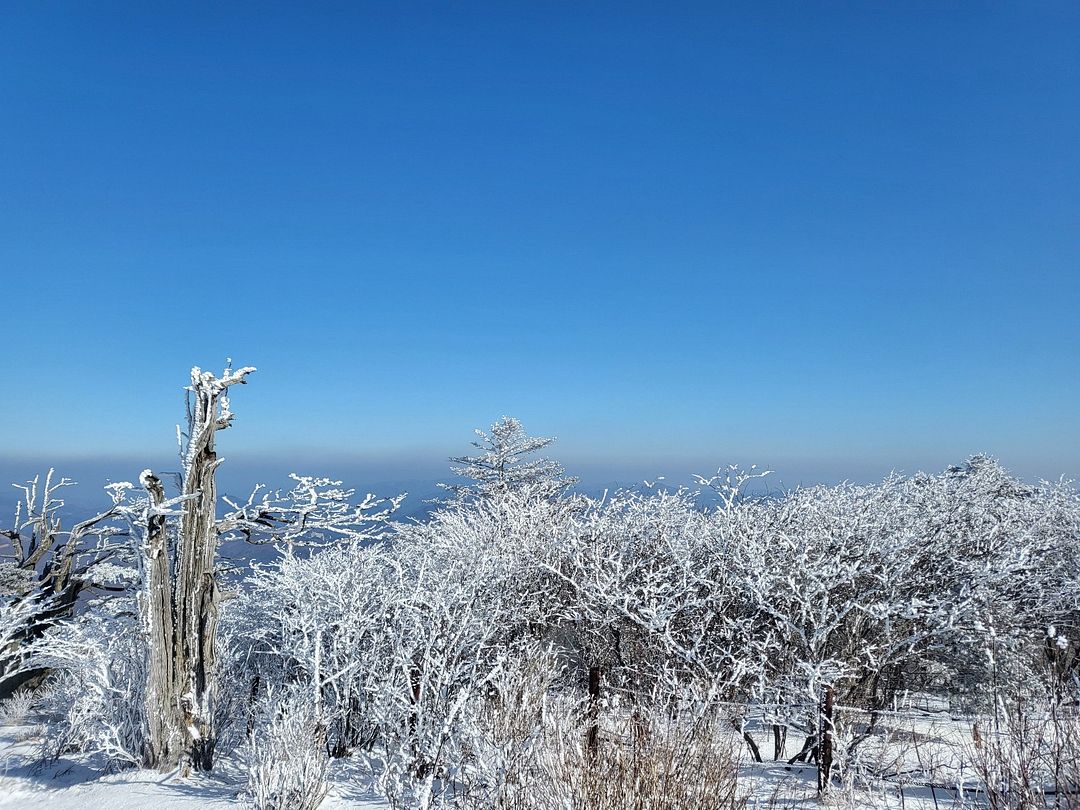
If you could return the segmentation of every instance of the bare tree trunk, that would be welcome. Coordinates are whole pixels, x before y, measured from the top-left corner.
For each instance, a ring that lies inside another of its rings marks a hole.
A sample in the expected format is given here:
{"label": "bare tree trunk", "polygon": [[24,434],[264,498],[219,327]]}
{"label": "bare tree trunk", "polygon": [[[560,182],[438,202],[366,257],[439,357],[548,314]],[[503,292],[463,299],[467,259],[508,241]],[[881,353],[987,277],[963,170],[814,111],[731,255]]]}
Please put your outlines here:
{"label": "bare tree trunk", "polygon": [[145,757],[147,766],[167,768],[178,764],[185,748],[182,718],[179,709],[179,700],[174,688],[175,644],[175,630],[172,603],[172,579],[168,549],[166,517],[152,512],[161,507],[165,499],[164,487],[158,477],[146,470],[140,480],[148,493],[152,511],[148,522],[147,541],[145,550],[147,586],[141,597],[148,642],[148,670],[145,697],[149,739]]}
{"label": "bare tree trunk", "polygon": [[779,724],[773,724],[774,750],[774,760],[779,760],[784,752],[786,741],[787,729]]}
{"label": "bare tree trunk", "polygon": [[[164,517],[151,514],[148,536],[148,591],[146,595],[150,649],[150,667],[146,710],[151,728],[149,762],[163,769],[179,765],[184,758],[196,771],[212,768],[216,736],[214,722],[216,683],[214,651],[219,601],[215,564],[218,541],[215,472],[221,461],[214,452],[214,433],[231,425],[232,415],[226,393],[229,386],[243,382],[253,368],[228,371],[220,378],[194,367],[188,405],[188,435],[183,461],[182,512],[174,558],[170,561]],[[165,496],[160,480],[148,471],[142,476],[153,503],[161,504]]]}
{"label": "bare tree trunk", "polygon": [[743,724],[737,719],[733,717],[730,721],[734,729],[740,732],[750,751],[753,757],[755,762],[760,763],[763,761],[761,756],[760,749],[750,733],[744,729]]}
{"label": "bare tree trunk", "polygon": [[794,756],[786,761],[788,766],[800,761],[804,762],[817,761],[818,740],[818,736],[815,732],[807,737],[800,751]]}
{"label": "bare tree trunk", "polygon": [[196,380],[193,374],[194,411],[192,415],[182,494],[186,497],[181,525],[182,546],[179,550],[176,568],[175,606],[179,660],[178,677],[182,706],[191,739],[191,762],[196,770],[209,770],[212,766],[215,735],[213,716],[216,680],[214,668],[214,642],[218,617],[219,596],[216,582],[215,561],[217,548],[215,472],[220,463],[214,450],[214,434],[218,428],[217,398],[225,389],[214,384],[219,381]]}

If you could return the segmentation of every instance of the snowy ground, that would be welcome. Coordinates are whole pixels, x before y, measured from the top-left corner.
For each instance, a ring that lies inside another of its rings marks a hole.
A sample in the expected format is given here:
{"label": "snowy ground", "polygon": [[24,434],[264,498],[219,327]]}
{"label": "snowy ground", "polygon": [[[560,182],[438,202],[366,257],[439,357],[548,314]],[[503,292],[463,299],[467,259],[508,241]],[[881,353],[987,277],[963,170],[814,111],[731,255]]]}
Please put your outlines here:
{"label": "snowy ground", "polygon": [[[182,810],[236,808],[246,806],[242,796],[243,778],[227,763],[214,774],[183,778],[154,771],[126,771],[103,775],[101,769],[77,758],[67,759],[45,766],[37,764],[37,729],[27,725],[0,726],[0,807],[24,810],[147,810]],[[385,810],[389,806],[369,789],[358,788],[351,778],[348,783],[337,782],[321,807],[327,810]]]}
{"label": "snowy ground", "polygon": [[[216,773],[185,778],[153,771],[127,771],[103,775],[101,769],[76,757],[45,766],[35,764],[39,730],[31,725],[8,725],[0,727],[0,807],[24,810],[80,810],[91,807],[100,810],[188,810],[244,807],[242,776],[227,761]],[[787,766],[782,763],[768,762],[760,764],[743,763],[741,783],[749,795],[748,808],[866,807],[911,810],[942,810],[961,807],[954,792],[913,784],[881,786],[874,790],[837,790],[823,803],[816,795],[816,770],[811,766]],[[326,810],[385,810],[389,806],[369,788],[357,787],[366,781],[339,771],[333,787],[322,807]]]}

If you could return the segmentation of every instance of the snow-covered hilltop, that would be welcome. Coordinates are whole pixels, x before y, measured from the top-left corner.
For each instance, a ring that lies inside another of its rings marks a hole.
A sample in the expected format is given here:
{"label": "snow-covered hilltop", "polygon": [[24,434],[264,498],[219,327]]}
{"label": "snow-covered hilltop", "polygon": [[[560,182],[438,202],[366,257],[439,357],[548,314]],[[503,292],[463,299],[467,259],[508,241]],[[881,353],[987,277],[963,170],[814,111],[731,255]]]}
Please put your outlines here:
{"label": "snow-covered hilltop", "polygon": [[[263,808],[361,807],[426,808],[717,808],[836,794],[865,802],[1014,801],[1073,795],[1080,785],[1080,496],[1068,482],[1027,485],[985,456],[934,475],[894,476],[874,485],[819,486],[749,498],[746,484],[761,474],[730,468],[699,483],[712,494],[649,488],[593,498],[574,493],[562,465],[535,456],[550,445],[507,417],[478,435],[473,454],[453,458],[458,481],[425,521],[396,521],[397,499],[358,498],[337,480],[296,476],[288,493],[257,488],[246,500],[216,496],[217,435],[235,419],[226,394],[254,370],[215,375],[193,369],[178,477],[144,471],[137,484],[110,484],[106,508],[65,530],[57,517],[66,480],[51,475],[26,485],[6,541],[0,608],[0,671],[9,696],[3,801],[21,806],[227,806],[241,801]],[[275,547],[276,556],[224,577],[217,550],[227,540]]]}

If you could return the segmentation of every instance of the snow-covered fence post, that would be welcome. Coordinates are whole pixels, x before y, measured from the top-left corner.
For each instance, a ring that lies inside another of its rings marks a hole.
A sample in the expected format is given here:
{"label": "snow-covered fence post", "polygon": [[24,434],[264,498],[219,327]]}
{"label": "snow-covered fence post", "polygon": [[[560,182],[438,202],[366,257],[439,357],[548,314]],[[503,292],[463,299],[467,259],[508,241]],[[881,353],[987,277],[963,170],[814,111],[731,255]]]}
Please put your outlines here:
{"label": "snow-covered fence post", "polygon": [[820,706],[819,725],[819,735],[820,755],[818,759],[818,790],[820,794],[829,786],[833,759],[833,740],[834,686],[830,684],[825,687],[824,695]]}
{"label": "snow-covered fence post", "polygon": [[160,480],[148,469],[141,479],[150,496],[146,551],[148,576],[144,607],[150,651],[150,663],[146,693],[148,717],[152,718],[147,761],[161,768],[176,767],[184,757],[197,770],[211,769],[216,739],[213,718],[216,678],[214,648],[219,602],[215,565],[219,535],[215,473],[222,460],[217,457],[214,444],[215,433],[230,426],[233,418],[227,393],[230,386],[244,383],[254,368],[227,369],[220,378],[195,366],[192,370],[188,401],[188,430],[182,452],[182,511],[174,558],[170,561],[164,515],[158,512],[165,500]]}

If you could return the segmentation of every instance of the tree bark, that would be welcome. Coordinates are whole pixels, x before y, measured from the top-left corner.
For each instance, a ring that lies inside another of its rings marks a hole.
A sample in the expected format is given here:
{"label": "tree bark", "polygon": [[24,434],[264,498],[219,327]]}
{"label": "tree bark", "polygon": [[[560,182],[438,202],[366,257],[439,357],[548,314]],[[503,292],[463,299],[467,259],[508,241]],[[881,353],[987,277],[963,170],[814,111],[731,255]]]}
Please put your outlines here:
{"label": "tree bark", "polygon": [[148,669],[145,695],[148,730],[148,747],[144,755],[147,766],[166,768],[178,765],[185,746],[179,694],[176,690],[175,665],[176,661],[172,590],[166,519],[163,514],[154,514],[155,509],[160,509],[165,499],[164,488],[159,478],[149,471],[144,471],[141,482],[148,493],[151,507],[145,548],[147,587],[141,598],[148,643]]}
{"label": "tree bark", "polygon": [[[164,770],[184,763],[199,771],[212,768],[216,736],[214,717],[217,678],[214,653],[219,603],[215,564],[218,543],[216,471],[221,462],[214,449],[215,431],[229,427],[232,418],[226,393],[229,386],[243,381],[252,368],[228,371],[219,379],[194,367],[189,401],[188,438],[183,461],[182,512],[174,555],[170,558],[166,517],[150,512],[147,547],[148,591],[145,595],[150,657],[146,698],[150,733],[148,762]],[[147,470],[142,477],[154,505],[160,506],[165,500],[160,480]]]}
{"label": "tree bark", "polygon": [[191,749],[191,763],[196,770],[208,770],[212,767],[215,736],[213,719],[216,679],[214,653],[219,597],[216,580],[215,559],[217,549],[215,472],[220,463],[214,449],[214,434],[217,429],[217,386],[198,385],[193,378],[195,403],[182,493],[185,497],[181,527],[182,546],[179,550],[176,568],[175,612],[178,647],[178,686]]}

